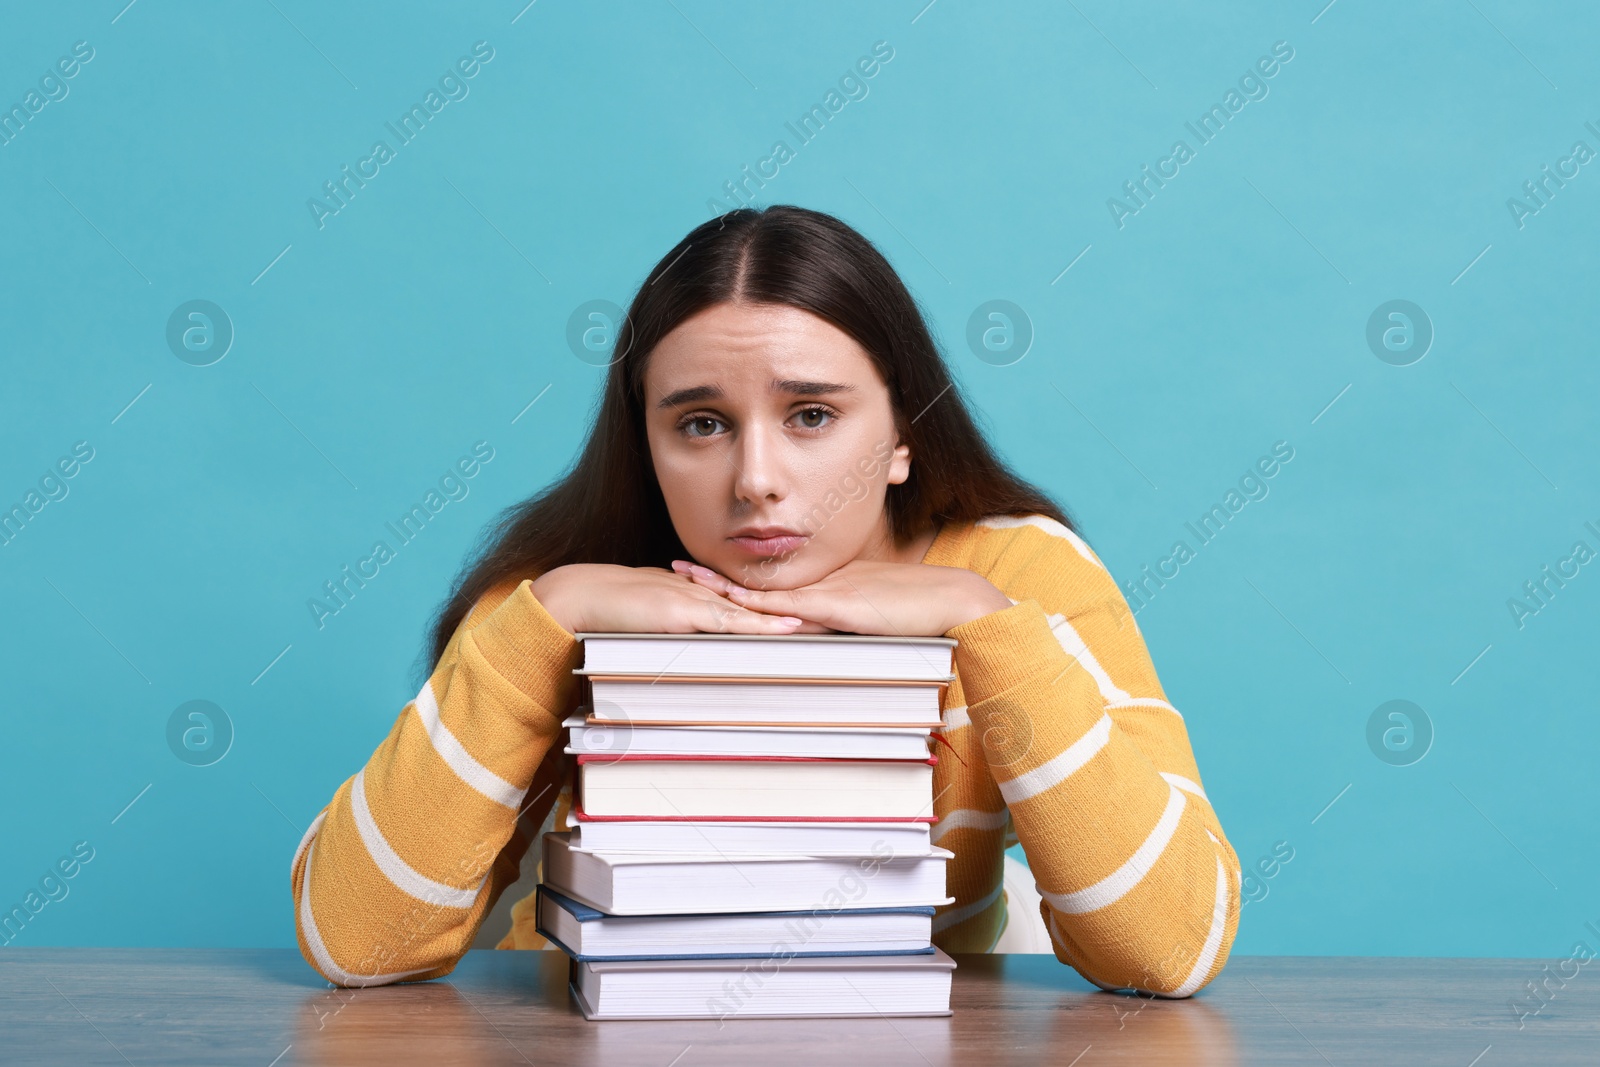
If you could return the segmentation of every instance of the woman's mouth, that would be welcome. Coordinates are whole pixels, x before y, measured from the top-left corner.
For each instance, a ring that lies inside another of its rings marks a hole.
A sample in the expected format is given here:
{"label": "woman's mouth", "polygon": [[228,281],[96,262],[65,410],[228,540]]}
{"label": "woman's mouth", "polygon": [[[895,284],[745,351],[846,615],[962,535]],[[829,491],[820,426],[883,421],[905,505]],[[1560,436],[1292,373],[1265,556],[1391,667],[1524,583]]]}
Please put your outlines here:
{"label": "woman's mouth", "polygon": [[798,550],[809,538],[805,535],[783,533],[764,537],[749,535],[742,535],[729,538],[730,543],[745,552],[755,557],[764,558],[788,554]]}

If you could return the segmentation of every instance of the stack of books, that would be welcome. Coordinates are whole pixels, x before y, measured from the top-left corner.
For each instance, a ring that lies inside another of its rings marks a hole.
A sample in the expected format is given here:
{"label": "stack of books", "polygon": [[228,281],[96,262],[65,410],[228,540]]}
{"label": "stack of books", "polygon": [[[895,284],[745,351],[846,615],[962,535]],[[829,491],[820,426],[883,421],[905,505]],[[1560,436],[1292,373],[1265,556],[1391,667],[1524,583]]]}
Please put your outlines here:
{"label": "stack of books", "polygon": [[948,904],[944,866],[953,853],[931,844],[934,763],[929,739],[940,724],[940,696],[952,677],[953,638],[819,635],[581,633],[583,704],[566,722],[569,754],[577,760],[572,829],[544,834],[536,929],[571,957],[571,990],[586,1018],[719,1018],[873,1015],[948,1015],[954,961],[930,942],[935,905]]}

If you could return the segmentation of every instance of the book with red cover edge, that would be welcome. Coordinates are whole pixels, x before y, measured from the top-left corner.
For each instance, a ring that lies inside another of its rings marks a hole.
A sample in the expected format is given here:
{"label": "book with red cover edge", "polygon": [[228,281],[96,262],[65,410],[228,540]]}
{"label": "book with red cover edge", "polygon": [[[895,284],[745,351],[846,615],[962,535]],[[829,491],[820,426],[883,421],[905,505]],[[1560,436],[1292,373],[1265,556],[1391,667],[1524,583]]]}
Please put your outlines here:
{"label": "book with red cover edge", "polygon": [[723,728],[735,728],[748,726],[767,727],[779,726],[824,729],[854,729],[917,728],[938,729],[945,724],[938,719],[920,722],[862,721],[782,722],[767,720],[652,719],[635,722],[628,719],[608,719],[596,716],[592,713],[586,716],[586,722],[591,725],[602,726],[633,727],[709,726]]}
{"label": "book with red cover edge", "polygon": [[628,753],[613,755],[602,753],[583,753],[577,755],[577,763],[581,765],[588,762],[601,761],[607,764],[622,761],[774,761],[797,762],[843,762],[858,763],[862,762],[923,763],[935,765],[938,757],[930,755],[924,759],[904,759],[888,757],[815,757],[776,755],[760,755],[756,756],[721,754],[702,755],[674,753],[670,754]]}
{"label": "book with red cover edge", "polygon": [[592,815],[584,812],[580,798],[574,801],[570,813],[573,818],[583,821],[693,821],[716,822],[890,822],[907,823],[922,822],[933,823],[938,821],[936,815],[897,818],[873,816],[795,816],[789,815],[769,816],[744,814],[732,815],[671,815],[630,816],[624,815]]}
{"label": "book with red cover edge", "polygon": [[[607,816],[586,814],[582,808],[582,781],[581,775],[574,793],[572,815],[590,821],[713,821],[770,822],[937,822],[934,815],[895,819],[875,816],[809,816],[701,815]],[[843,757],[752,756],[672,754],[633,754],[609,755],[601,753],[584,753],[577,756],[577,764],[599,760],[609,763],[621,761],[695,761],[718,760],[809,762],[912,762],[936,765],[937,757],[931,755],[923,760],[903,760],[883,757],[862,759]]]}
{"label": "book with red cover edge", "polygon": [[[595,715],[592,682],[597,679],[615,681],[645,681],[655,684],[684,682],[830,685],[935,686],[943,693],[956,676],[952,673],[947,680],[765,676],[757,675],[676,675],[665,672],[658,674],[614,673],[591,674],[581,667],[572,671],[580,680],[580,703],[589,706],[587,720],[590,724],[628,726],[635,725],[627,719],[609,719]],[[750,725],[804,726],[818,728],[887,728],[908,727],[933,729],[943,727],[942,719],[920,722],[862,722],[849,720],[794,723],[754,719],[732,720],[682,719],[649,719],[636,724],[642,726],[705,726],[736,727]]]}
{"label": "book with red cover edge", "polygon": [[916,686],[948,687],[954,675],[941,679],[861,677],[761,675],[735,675],[677,674],[670,672],[628,672],[591,672],[584,668],[576,668],[571,672],[588,684],[594,681],[641,681],[653,684],[668,683],[695,683],[827,685]]}
{"label": "book with red cover edge", "polygon": [[713,822],[939,822],[939,816],[912,816],[899,819],[877,816],[867,818],[856,816],[834,816],[824,819],[808,816],[798,819],[788,816],[593,816],[585,811],[581,796],[573,804],[567,814],[581,822],[609,822],[615,819],[626,819],[630,822],[667,822],[690,821]]}

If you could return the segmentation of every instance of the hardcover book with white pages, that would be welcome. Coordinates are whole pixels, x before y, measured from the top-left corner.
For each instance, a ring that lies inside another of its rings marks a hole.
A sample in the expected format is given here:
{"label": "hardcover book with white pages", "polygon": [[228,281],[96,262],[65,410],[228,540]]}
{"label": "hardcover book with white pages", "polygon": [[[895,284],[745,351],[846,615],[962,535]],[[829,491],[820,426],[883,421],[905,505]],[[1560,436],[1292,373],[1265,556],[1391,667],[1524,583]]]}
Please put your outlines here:
{"label": "hardcover book with white pages", "polygon": [[674,959],[931,953],[932,906],[830,910],[822,909],[716,914],[613,916],[587,906],[542,883],[537,887],[536,930],[574,959]]}
{"label": "hardcover book with white pages", "polygon": [[810,727],[665,725],[589,722],[588,708],[581,708],[561,724],[570,731],[566,754],[620,755],[627,754],[659,754],[748,756],[781,755],[819,758],[920,759],[929,755],[929,727],[870,728],[858,727],[840,728]]}
{"label": "hardcover book with white pages", "polygon": [[949,681],[956,639],[944,637],[916,637],[839,634],[755,634],[578,632],[575,637],[584,645],[584,673],[662,675],[666,674],[881,679]]}
{"label": "hardcover book with white pages", "polygon": [[578,783],[575,806],[590,818],[694,818],[876,820],[917,818],[931,813],[934,756],[913,760],[849,760],[769,756],[757,757],[645,755],[631,753],[620,756],[577,755]]}
{"label": "hardcover book with white pages", "polygon": [[923,856],[931,854],[930,828],[935,816],[903,821],[779,821],[618,819],[592,820],[575,811],[576,826],[570,831],[572,845],[590,852],[709,852],[722,855],[787,853],[804,856],[844,855],[859,856],[882,854],[898,856]]}
{"label": "hardcover book with white pages", "polygon": [[941,722],[941,694],[948,682],[810,678],[745,678],[672,674],[602,675],[591,671],[582,675],[582,698],[590,709],[591,722],[602,723],[712,725],[870,727],[938,727]]}
{"label": "hardcover book with white pages", "polygon": [[641,915],[943,905],[954,902],[945,889],[945,867],[953,852],[935,845],[924,856],[896,856],[882,848],[862,856],[802,856],[782,853],[731,855],[712,853],[615,853],[572,848],[569,831],[551,831],[542,836],[544,882],[566,896],[610,915]]}
{"label": "hardcover book with white pages", "polygon": [[949,1015],[954,960],[937,947],[932,954],[794,958],[786,960],[712,959],[664,961],[595,961],[572,964],[571,990],[586,1019],[719,1018]]}

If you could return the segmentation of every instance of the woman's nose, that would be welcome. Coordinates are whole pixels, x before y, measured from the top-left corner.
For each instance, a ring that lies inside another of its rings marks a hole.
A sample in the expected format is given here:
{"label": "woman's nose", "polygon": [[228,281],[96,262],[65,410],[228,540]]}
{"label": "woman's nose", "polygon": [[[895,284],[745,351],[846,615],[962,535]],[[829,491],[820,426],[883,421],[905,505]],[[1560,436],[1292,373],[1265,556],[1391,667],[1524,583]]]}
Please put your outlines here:
{"label": "woman's nose", "polygon": [[783,468],[782,441],[765,429],[746,426],[738,432],[736,445],[731,454],[736,467],[735,492],[739,498],[751,501],[770,499],[781,500],[786,493],[787,476]]}

